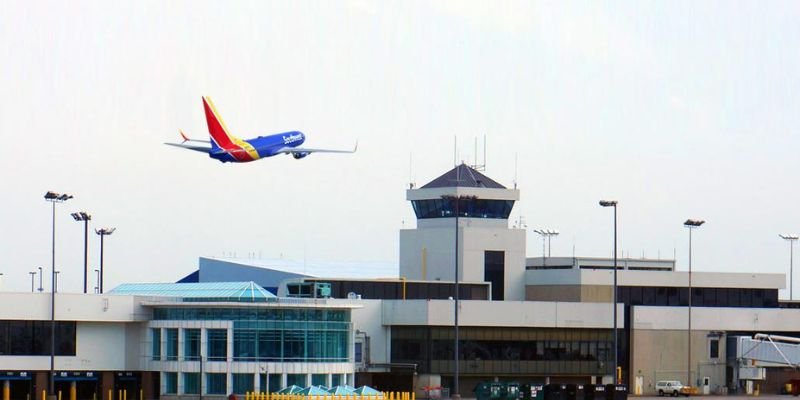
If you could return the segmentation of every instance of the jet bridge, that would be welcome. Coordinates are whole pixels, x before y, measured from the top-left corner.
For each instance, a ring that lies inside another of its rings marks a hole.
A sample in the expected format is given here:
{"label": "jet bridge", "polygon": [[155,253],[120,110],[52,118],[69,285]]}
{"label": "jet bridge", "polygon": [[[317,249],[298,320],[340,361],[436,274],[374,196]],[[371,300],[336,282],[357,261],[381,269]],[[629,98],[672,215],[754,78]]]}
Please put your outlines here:
{"label": "jet bridge", "polygon": [[737,359],[748,365],[764,367],[770,366],[779,367],[784,367],[788,366],[797,369],[800,364],[800,338],[784,336],[764,334],[756,334],[753,338],[747,337],[739,337],[737,345]]}

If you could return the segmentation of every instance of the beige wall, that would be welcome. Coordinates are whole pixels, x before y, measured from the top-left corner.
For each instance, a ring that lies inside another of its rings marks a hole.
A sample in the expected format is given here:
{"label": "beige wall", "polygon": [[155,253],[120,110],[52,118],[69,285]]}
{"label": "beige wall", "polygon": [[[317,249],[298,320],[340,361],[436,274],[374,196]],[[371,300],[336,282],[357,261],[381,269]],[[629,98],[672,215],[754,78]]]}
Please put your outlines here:
{"label": "beige wall", "polygon": [[[660,380],[678,380],[685,384],[687,380],[687,373],[688,357],[686,352],[688,337],[686,330],[656,330],[634,329],[632,333],[632,351],[631,358],[632,366],[629,378],[632,390],[637,376],[641,376],[643,380],[643,394],[655,394],[655,383]],[[716,387],[725,385],[725,336],[720,337],[719,358],[714,360],[709,358],[709,331],[700,331],[692,330],[692,386],[697,385],[697,378],[710,377],[710,385],[712,394]]]}

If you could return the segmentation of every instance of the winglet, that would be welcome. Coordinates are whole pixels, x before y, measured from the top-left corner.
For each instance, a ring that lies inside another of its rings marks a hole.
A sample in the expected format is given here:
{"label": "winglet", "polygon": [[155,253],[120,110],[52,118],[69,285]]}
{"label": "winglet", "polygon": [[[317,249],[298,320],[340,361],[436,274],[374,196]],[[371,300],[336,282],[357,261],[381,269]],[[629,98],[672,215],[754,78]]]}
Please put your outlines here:
{"label": "winglet", "polygon": [[183,132],[182,130],[179,130],[181,136],[183,140],[183,143],[185,143],[185,142],[190,140]]}
{"label": "winglet", "polygon": [[357,151],[358,147],[358,140],[356,140],[355,145],[353,151],[354,154]]}

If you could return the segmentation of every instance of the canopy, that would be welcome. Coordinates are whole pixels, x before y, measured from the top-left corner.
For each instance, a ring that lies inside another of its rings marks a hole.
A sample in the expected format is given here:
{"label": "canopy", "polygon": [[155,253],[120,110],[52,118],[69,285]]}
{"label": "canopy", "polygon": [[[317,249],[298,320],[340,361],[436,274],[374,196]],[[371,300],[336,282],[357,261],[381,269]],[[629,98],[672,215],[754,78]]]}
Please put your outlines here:
{"label": "canopy", "polygon": [[307,396],[322,396],[331,394],[323,387],[321,386],[313,386],[313,385],[304,389],[298,393],[296,394],[301,394]]}
{"label": "canopy", "polygon": [[365,385],[358,388],[355,391],[356,394],[368,396],[377,396],[381,395],[381,392],[371,387]]}
{"label": "canopy", "polygon": [[291,385],[282,389],[275,393],[282,394],[295,394],[300,392],[303,391],[303,388],[295,385]]}
{"label": "canopy", "polygon": [[344,385],[342,386],[335,386],[330,389],[329,388],[329,393],[335,395],[350,395],[355,394],[355,388],[350,386]]}

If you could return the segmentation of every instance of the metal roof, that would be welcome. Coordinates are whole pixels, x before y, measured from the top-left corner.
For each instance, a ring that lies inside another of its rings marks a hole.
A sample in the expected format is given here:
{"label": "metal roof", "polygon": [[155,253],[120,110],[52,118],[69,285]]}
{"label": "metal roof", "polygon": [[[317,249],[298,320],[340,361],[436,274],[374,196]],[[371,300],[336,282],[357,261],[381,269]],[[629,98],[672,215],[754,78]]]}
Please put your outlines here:
{"label": "metal roof", "polygon": [[229,301],[252,302],[266,301],[276,296],[253,282],[209,282],[207,283],[135,283],[123,284],[111,290],[108,294],[119,295],[159,296],[168,297],[178,297],[190,301]]}
{"label": "metal roof", "polygon": [[478,188],[489,188],[506,189],[506,187],[489,178],[476,170],[463,163],[421,187],[422,189],[433,188],[467,187]]}

